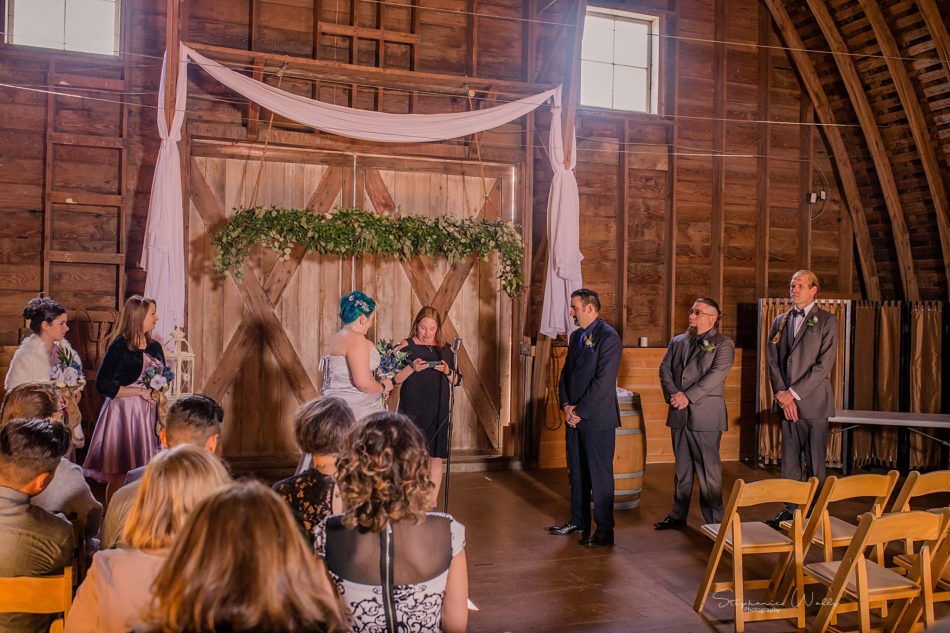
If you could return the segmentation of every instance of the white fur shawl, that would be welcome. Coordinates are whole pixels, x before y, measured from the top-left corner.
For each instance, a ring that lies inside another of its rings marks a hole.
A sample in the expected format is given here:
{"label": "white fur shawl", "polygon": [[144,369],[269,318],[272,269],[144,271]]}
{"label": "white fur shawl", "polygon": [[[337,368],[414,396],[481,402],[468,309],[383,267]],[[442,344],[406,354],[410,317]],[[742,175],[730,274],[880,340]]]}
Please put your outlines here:
{"label": "white fur shawl", "polygon": [[[34,334],[24,339],[12,358],[4,384],[4,388],[8,392],[15,387],[26,382],[37,381],[50,381],[50,356],[39,336]],[[64,338],[61,342],[69,351],[74,350]]]}

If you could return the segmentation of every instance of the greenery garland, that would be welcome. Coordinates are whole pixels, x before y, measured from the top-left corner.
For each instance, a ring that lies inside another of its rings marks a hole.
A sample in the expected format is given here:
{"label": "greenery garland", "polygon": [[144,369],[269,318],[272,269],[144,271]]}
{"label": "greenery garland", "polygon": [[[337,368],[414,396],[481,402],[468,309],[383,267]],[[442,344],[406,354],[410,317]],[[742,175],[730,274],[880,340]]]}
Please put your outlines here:
{"label": "greenery garland", "polygon": [[384,254],[404,261],[414,256],[443,257],[454,263],[474,254],[486,261],[492,252],[498,252],[501,269],[498,277],[506,294],[514,298],[525,290],[522,269],[524,245],[515,223],[498,220],[459,218],[445,215],[432,218],[420,215],[380,214],[358,208],[340,208],[331,213],[320,214],[301,209],[285,209],[274,206],[269,208],[257,207],[238,210],[223,229],[212,238],[217,250],[213,264],[214,270],[221,273],[230,272],[240,279],[242,266],[254,245],[260,244],[271,248],[286,260],[296,244],[311,252],[343,256],[360,256],[366,254]]}

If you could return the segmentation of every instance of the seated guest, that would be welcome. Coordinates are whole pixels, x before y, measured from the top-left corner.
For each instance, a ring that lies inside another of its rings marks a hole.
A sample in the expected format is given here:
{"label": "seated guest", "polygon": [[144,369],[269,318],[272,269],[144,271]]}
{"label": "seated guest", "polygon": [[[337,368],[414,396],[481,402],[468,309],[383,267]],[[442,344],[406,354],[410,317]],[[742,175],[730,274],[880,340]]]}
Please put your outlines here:
{"label": "seated guest", "polygon": [[[315,533],[316,549],[350,611],[355,630],[403,630],[464,632],[467,626],[468,583],[464,547],[464,527],[447,514],[426,511],[432,486],[429,476],[429,458],[421,432],[409,418],[400,414],[385,412],[370,415],[351,431],[337,465],[337,478],[346,514],[331,516]],[[389,575],[399,590],[386,597],[383,586],[383,573]],[[395,622],[382,620],[389,610],[384,607],[384,599],[390,601]],[[390,556],[384,556],[380,543],[387,542]]]}
{"label": "seated guest", "polygon": [[142,624],[144,610],[152,602],[151,586],[188,515],[198,503],[216,490],[230,483],[229,473],[218,458],[195,446],[183,445],[154,455],[148,466],[138,488],[124,531],[124,539],[130,549],[103,550],[94,557],[87,576],[79,588],[65,623],[65,633],[125,633]]}
{"label": "seated guest", "polygon": [[353,413],[344,400],[328,396],[315,399],[302,405],[294,417],[293,426],[297,444],[304,453],[311,456],[310,467],[302,473],[275,483],[273,488],[287,502],[304,532],[312,539],[313,529],[329,515],[342,512],[342,504],[333,480],[336,469],[337,454],[341,451],[347,431],[355,424]]}
{"label": "seated guest", "polygon": [[[94,539],[98,534],[102,517],[102,506],[94,497],[83,475],[82,467],[63,457],[57,467],[53,478],[45,490],[31,499],[31,503],[51,513],[59,512],[68,515],[75,515],[84,528],[87,537]],[[64,406],[59,389],[52,382],[26,382],[14,387],[5,395],[0,413],[0,426],[15,418],[38,418],[62,422]]]}
{"label": "seated guest", "polygon": [[[169,409],[166,420],[166,428],[159,433],[162,446],[169,448],[185,444],[201,447],[210,453],[215,453],[220,441],[220,428],[224,415],[223,410],[214,399],[196,394],[179,398]],[[122,545],[123,526],[132,506],[138,487],[141,476],[146,466],[129,471],[127,483],[116,491],[109,503],[103,523],[101,537],[101,548],[106,549]]]}
{"label": "seated guest", "polygon": [[218,491],[200,503],[191,514],[154,583],[155,600],[146,631],[228,632],[335,632],[344,630],[338,604],[333,590],[296,526],[290,511],[277,495],[259,482],[243,482]]}
{"label": "seated guest", "polygon": [[[61,423],[36,418],[11,420],[0,428],[0,577],[39,576],[60,574],[72,562],[74,546],[73,530],[69,522],[31,504],[30,499],[44,490],[53,478],[57,465],[70,446],[70,431]],[[47,630],[52,619],[49,615],[14,613],[0,615],[0,631],[7,633],[33,633]]]}

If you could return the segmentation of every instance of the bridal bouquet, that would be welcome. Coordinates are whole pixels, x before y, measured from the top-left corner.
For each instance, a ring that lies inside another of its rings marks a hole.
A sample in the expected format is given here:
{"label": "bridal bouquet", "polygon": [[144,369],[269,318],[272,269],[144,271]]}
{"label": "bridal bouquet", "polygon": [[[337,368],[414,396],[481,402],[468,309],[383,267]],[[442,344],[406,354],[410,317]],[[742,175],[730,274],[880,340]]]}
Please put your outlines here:
{"label": "bridal bouquet", "polygon": [[407,352],[397,349],[392,340],[382,339],[377,343],[376,348],[380,355],[380,363],[377,372],[381,378],[387,378],[391,380],[398,372],[406,366],[408,354]]}

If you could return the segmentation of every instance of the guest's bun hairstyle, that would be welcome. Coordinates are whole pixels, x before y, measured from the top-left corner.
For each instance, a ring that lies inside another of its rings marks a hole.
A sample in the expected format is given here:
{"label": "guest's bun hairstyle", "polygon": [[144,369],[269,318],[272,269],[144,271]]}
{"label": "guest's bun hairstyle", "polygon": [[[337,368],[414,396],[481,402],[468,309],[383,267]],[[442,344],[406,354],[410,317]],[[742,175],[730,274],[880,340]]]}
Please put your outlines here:
{"label": "guest's bun hairstyle", "polygon": [[19,385],[7,392],[3,399],[2,409],[0,409],[0,426],[9,421],[18,418],[50,418],[61,408],[61,391],[51,382],[27,382]]}
{"label": "guest's bun hairstyle", "polygon": [[4,482],[18,487],[27,485],[42,473],[53,473],[70,446],[70,433],[63,424],[46,419],[30,418],[18,418],[4,424],[0,431],[0,477]]}
{"label": "guest's bun hairstyle", "polygon": [[144,331],[143,322],[151,305],[156,305],[156,301],[151,298],[144,297],[140,295],[132,295],[125,302],[116,328],[110,342],[123,337],[129,349],[134,350],[143,347],[152,341],[151,334]]}
{"label": "guest's bun hairstyle", "polygon": [[303,404],[296,413],[293,419],[293,429],[297,444],[304,453],[313,454],[332,455],[340,453],[343,449],[347,433],[356,423],[352,410],[342,398],[331,396],[322,396]]}
{"label": "guest's bun hairstyle", "polygon": [[231,480],[227,470],[219,459],[202,448],[191,445],[181,445],[158,453],[152,458],[145,470],[123,530],[123,539],[131,548],[155,550],[171,546],[190,513],[198,503],[220,488],[229,484]]}
{"label": "guest's bun hairstyle", "polygon": [[22,313],[23,318],[29,320],[29,327],[32,332],[40,335],[42,328],[42,323],[50,324],[58,317],[66,312],[66,308],[47,297],[36,297],[29,301]]}
{"label": "guest's bun hairstyle", "polygon": [[218,631],[239,632],[334,632],[344,630],[342,610],[327,576],[302,536],[288,507],[274,492],[259,482],[247,481],[227,486],[201,501],[191,513],[152,586],[154,595],[149,631],[201,633]]}
{"label": "guest's bun hairstyle", "polygon": [[342,521],[346,527],[380,532],[388,523],[408,519],[417,522],[423,519],[429,504],[429,494],[433,485],[429,478],[429,458],[421,432],[411,420],[404,415],[385,411],[369,415],[349,433],[344,451],[338,459],[336,479],[346,511]]}
{"label": "guest's bun hairstyle", "polygon": [[356,321],[361,315],[368,317],[374,312],[377,303],[370,297],[362,292],[357,290],[349,293],[341,298],[340,303],[340,318],[344,325]]}

